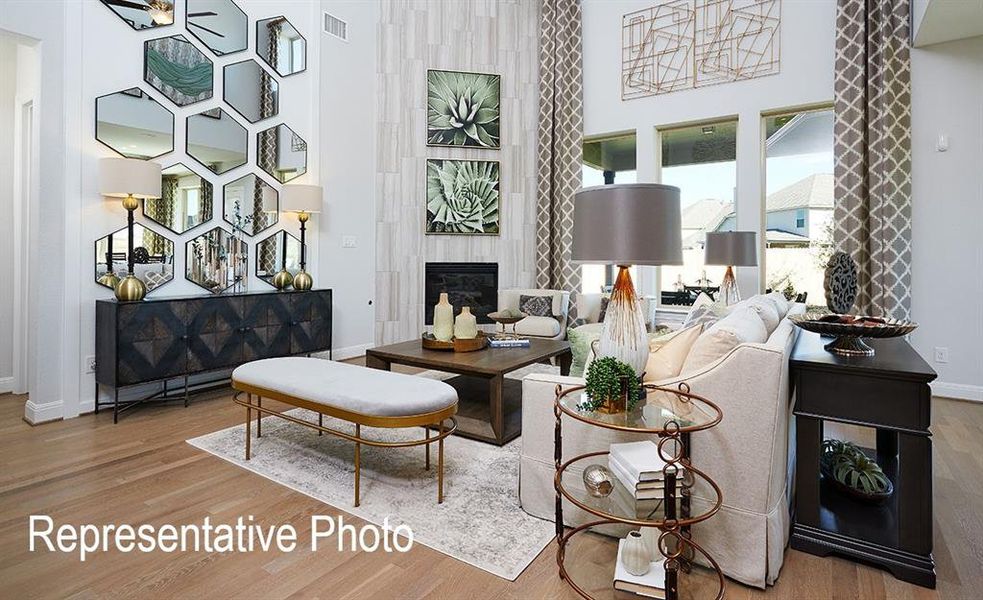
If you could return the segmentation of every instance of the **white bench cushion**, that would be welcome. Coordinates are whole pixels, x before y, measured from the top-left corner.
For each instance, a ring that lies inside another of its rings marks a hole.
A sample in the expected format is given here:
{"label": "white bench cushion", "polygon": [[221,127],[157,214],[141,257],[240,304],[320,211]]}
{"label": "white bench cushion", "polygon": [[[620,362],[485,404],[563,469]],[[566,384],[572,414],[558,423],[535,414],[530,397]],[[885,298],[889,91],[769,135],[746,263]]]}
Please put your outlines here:
{"label": "white bench cushion", "polygon": [[458,403],[457,390],[442,381],[314,358],[298,357],[285,357],[259,360],[243,364],[232,372],[233,382],[277,392],[296,398],[366,415],[386,417],[412,416],[436,412]]}

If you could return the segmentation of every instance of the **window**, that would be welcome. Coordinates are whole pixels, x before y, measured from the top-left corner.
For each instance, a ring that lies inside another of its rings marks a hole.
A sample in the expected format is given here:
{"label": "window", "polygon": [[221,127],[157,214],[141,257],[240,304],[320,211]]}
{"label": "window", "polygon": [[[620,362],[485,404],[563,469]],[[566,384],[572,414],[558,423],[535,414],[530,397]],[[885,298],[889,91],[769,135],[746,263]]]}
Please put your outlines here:
{"label": "window", "polygon": [[767,288],[784,291],[788,295],[806,294],[807,304],[822,305],[824,296],[823,281],[825,264],[830,255],[832,242],[833,184],[833,111],[828,109],[765,116],[765,166],[766,170],[765,203],[765,282]]}
{"label": "window", "polygon": [[700,291],[705,289],[713,296],[719,287],[726,267],[706,266],[704,262],[705,233],[716,231],[733,231],[736,226],[735,198],[736,188],[736,142],[737,120],[660,130],[661,152],[661,182],[681,189],[683,266],[661,266],[660,289],[660,304],[665,305],[691,305]]}
{"label": "window", "polygon": [[[585,140],[583,146],[583,158],[582,187],[637,182],[636,163],[636,135],[632,133]],[[582,293],[598,293],[614,283],[615,268],[607,265],[582,265]],[[632,277],[636,276],[633,266]]]}

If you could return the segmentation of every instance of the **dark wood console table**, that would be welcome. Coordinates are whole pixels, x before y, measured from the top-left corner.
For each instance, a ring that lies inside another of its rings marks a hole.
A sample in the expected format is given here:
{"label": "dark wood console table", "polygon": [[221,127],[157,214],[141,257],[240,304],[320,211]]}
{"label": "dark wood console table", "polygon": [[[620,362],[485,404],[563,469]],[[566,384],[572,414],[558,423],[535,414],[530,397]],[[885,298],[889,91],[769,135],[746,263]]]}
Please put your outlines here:
{"label": "dark wood console table", "polygon": [[[865,339],[877,351],[874,357],[842,357],[825,351],[820,335],[801,330],[790,360],[796,396],[796,499],[791,541],[792,548],[821,556],[833,553],[885,567],[901,580],[934,589],[936,580],[932,550],[933,543],[931,411],[931,392],[929,384],[937,375],[904,339]],[[821,480],[819,469],[824,419],[876,428],[876,449],[867,449],[895,485],[894,495],[882,505],[870,505],[842,495]]]}
{"label": "dark wood console table", "polygon": [[[228,371],[246,362],[266,358],[330,351],[332,336],[332,290],[301,291],[268,291],[208,296],[164,297],[148,299],[138,302],[118,302],[114,299],[96,301],[96,412],[103,406],[113,406],[115,423],[121,411],[152,399],[183,399],[187,406],[189,376],[216,371]],[[150,383],[162,383],[162,390],[137,400],[119,401],[120,389]],[[113,387],[113,401],[105,404],[99,401],[99,386]],[[183,378],[183,395],[167,389],[167,381]]]}

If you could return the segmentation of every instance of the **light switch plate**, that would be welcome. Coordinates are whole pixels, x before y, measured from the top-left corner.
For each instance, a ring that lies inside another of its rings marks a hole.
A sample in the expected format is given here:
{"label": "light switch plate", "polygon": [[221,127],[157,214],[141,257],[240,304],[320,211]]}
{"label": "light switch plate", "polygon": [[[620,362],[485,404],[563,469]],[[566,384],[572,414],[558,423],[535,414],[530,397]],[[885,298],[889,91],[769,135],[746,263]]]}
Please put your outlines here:
{"label": "light switch plate", "polygon": [[355,236],[342,236],[342,248],[353,248],[357,247],[357,240]]}

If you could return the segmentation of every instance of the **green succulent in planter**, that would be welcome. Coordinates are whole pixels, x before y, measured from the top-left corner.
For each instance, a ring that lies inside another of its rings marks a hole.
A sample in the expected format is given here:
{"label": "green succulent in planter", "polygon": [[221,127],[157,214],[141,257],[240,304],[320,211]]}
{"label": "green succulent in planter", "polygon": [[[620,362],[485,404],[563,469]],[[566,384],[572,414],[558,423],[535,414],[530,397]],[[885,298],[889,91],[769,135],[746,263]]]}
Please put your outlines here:
{"label": "green succulent in planter", "polygon": [[430,70],[427,77],[428,101],[428,144],[486,148],[499,148],[500,91],[500,75]]}
{"label": "green succulent in planter", "polygon": [[429,159],[427,163],[427,233],[490,234],[499,234],[499,163],[494,161]]}
{"label": "green succulent in planter", "polygon": [[893,485],[877,463],[866,455],[862,450],[852,443],[834,439],[828,439],[823,442],[822,453],[822,469],[825,475],[831,478],[836,482],[864,497],[874,497],[890,495],[893,491]]}
{"label": "green succulent in planter", "polygon": [[[612,357],[603,357],[595,360],[589,365],[586,378],[585,392],[588,397],[578,405],[578,409],[586,411],[619,412],[633,410],[642,396],[642,381],[631,366]],[[618,407],[618,400],[622,395],[622,383],[623,379],[628,390],[627,407]]]}

